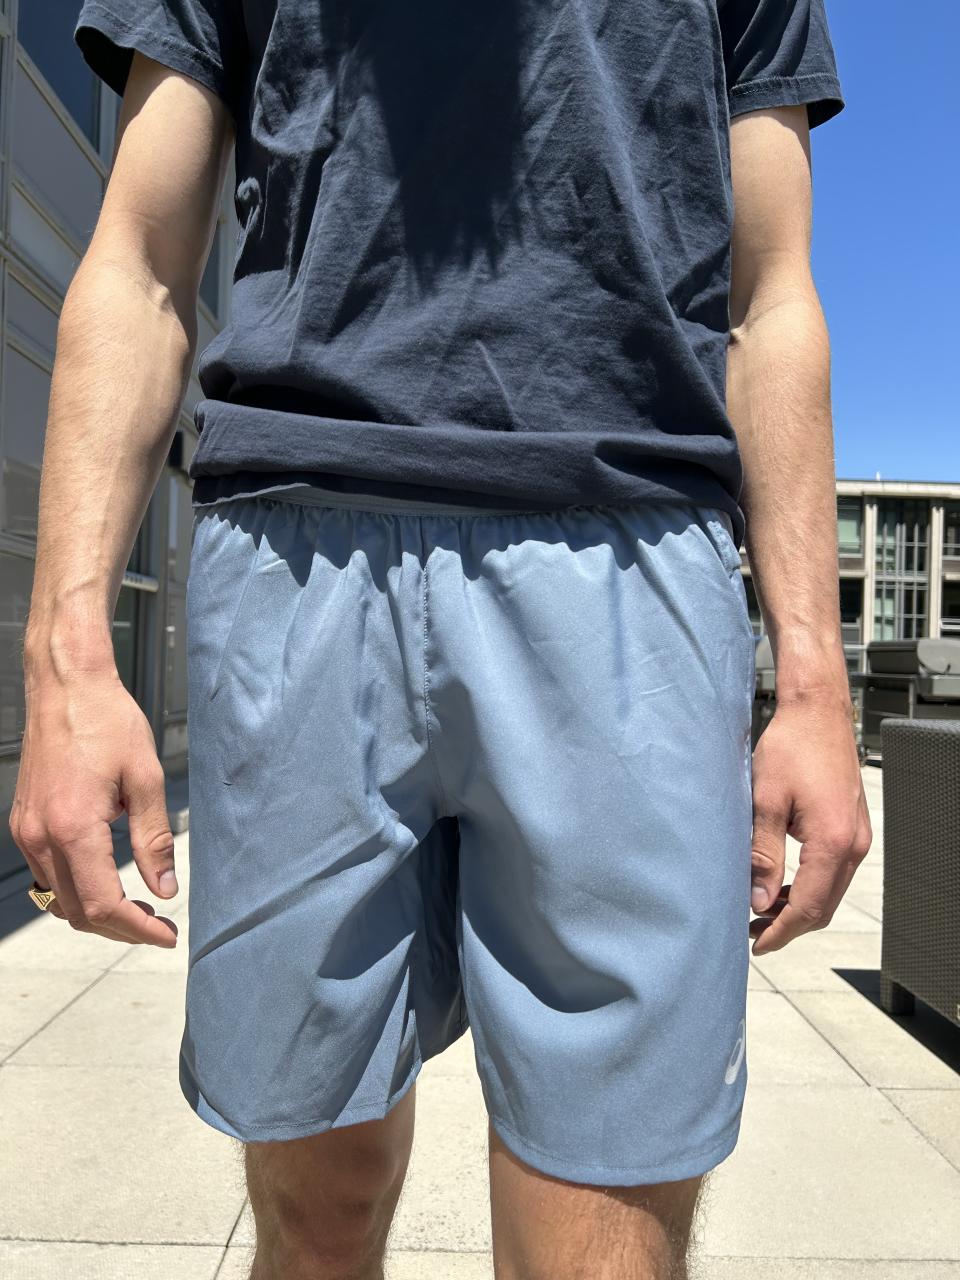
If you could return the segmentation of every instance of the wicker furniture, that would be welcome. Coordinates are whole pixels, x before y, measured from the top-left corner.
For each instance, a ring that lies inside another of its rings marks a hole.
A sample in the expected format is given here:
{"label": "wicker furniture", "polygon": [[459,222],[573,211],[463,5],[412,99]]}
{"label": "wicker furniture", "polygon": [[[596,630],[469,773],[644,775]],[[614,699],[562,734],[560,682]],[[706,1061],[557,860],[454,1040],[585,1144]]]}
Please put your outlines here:
{"label": "wicker furniture", "polygon": [[960,1023],[960,760],[960,720],[884,719],[880,726],[883,759],[884,863],[881,980],[881,1004],[890,1013],[912,1013],[916,996],[956,1024]]}
{"label": "wicker furniture", "polygon": [[920,638],[911,640],[875,641],[869,644],[866,651],[868,671],[851,675],[851,687],[862,691],[861,738],[863,754],[881,753],[880,727],[885,717],[954,720],[960,717],[960,638]]}

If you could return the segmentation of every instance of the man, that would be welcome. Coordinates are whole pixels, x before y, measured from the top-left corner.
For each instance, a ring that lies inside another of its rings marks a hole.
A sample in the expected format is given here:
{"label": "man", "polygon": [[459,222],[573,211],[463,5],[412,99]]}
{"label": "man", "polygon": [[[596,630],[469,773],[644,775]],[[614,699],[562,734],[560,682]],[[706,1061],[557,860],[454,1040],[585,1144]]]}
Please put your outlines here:
{"label": "man", "polygon": [[[479,6],[288,0],[85,0],[74,35],[89,65],[124,97],[112,174],[95,232],[63,306],[44,461],[37,571],[25,646],[28,722],[11,828],[54,915],[118,941],[175,946],[175,926],[121,891],[107,824],[126,809],[137,863],[153,895],[178,891],[160,767],[146,721],[115,674],[110,625],[123,568],[164,460],[196,351],[196,295],[232,146],[239,222],[232,321],[202,354],[188,622],[191,797],[190,961],[180,1083],[199,1116],[242,1142],[257,1233],[254,1277],[377,1278],[411,1147],[416,1072],[470,1027],[488,1112],[494,1259],[499,1280],[681,1277],[701,1180],[736,1144],[746,1081],[744,1012],[749,933],[758,956],[828,923],[871,839],[851,724],[839,625],[828,339],[810,272],[810,130],[843,107],[822,0],[496,1]],[[777,713],[750,758],[754,644],[738,555],[743,538],[777,661]],[[802,841],[802,865],[790,890],[783,888],[785,832]]]}

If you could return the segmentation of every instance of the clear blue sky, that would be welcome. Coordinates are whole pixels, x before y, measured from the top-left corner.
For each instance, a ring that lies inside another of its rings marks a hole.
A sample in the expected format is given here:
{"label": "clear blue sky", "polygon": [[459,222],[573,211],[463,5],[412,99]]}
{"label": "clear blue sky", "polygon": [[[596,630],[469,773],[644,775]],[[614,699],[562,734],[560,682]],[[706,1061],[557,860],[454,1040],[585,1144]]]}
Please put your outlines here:
{"label": "clear blue sky", "polygon": [[840,478],[869,478],[960,481],[960,107],[958,103],[957,50],[960,46],[960,4],[955,0],[825,0],[846,105],[842,113],[811,132],[814,180],[813,271],[831,335],[837,471]]}

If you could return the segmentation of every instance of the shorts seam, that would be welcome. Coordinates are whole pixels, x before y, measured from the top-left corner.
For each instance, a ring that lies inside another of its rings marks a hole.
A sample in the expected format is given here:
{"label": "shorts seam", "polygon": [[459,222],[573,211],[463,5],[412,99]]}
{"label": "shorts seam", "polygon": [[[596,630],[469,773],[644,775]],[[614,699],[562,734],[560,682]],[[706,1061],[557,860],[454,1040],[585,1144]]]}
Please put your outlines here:
{"label": "shorts seam", "polygon": [[[660,1161],[653,1164],[637,1166],[621,1166],[586,1163],[576,1165],[574,1174],[567,1180],[580,1181],[579,1172],[602,1176],[627,1177],[638,1179],[633,1185],[639,1185],[652,1176],[663,1176],[664,1172],[672,1171],[689,1163],[713,1159],[715,1153],[728,1153],[732,1150],[731,1139],[736,1139],[741,1123],[742,1112],[736,1115],[720,1136],[709,1143],[692,1149],[685,1149],[670,1161]],[[555,1167],[567,1166],[573,1168],[572,1163],[528,1141],[510,1125],[491,1112],[491,1121],[497,1129],[511,1136],[520,1147],[536,1156],[545,1158]],[[568,1177],[562,1174],[553,1176]]]}
{"label": "shorts seam", "polygon": [[423,544],[422,597],[423,627],[423,683],[425,727],[427,739],[427,748],[433,762],[440,794],[443,816],[453,816],[450,810],[449,800],[446,794],[441,774],[438,758],[430,725],[430,687],[428,653],[429,637],[429,581],[428,558],[421,528],[421,536]]}

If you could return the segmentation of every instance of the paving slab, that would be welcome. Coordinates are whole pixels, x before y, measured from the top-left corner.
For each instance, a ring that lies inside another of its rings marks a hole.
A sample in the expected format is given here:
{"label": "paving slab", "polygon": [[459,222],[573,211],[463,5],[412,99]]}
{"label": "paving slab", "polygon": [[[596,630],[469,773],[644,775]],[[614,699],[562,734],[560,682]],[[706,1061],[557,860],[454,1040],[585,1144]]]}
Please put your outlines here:
{"label": "paving slab", "polygon": [[841,908],[845,905],[865,915],[879,925],[882,920],[882,891],[858,886],[855,881],[848,890],[844,898]]}
{"label": "paving slab", "polygon": [[432,1251],[419,1253],[410,1252],[393,1254],[388,1257],[385,1268],[386,1280],[493,1280],[492,1255],[480,1253],[445,1253]]}
{"label": "paving slab", "polygon": [[881,935],[879,930],[844,933],[832,926],[825,930],[806,934],[794,940],[782,950],[754,959],[752,963],[774,989],[781,991],[850,991],[850,983],[843,975],[844,971],[880,971]]}
{"label": "paving slab", "polygon": [[751,960],[748,971],[748,990],[774,991],[774,987],[757,963]]}
{"label": "paving slab", "polygon": [[874,1089],[754,1084],[748,1088],[739,1146],[714,1173],[708,1190],[701,1248],[707,1256],[757,1258],[762,1247],[779,1258],[960,1261],[960,1174],[881,1093]]}
{"label": "paving slab", "polygon": [[960,1263],[935,1261],[853,1261],[834,1259],[813,1261],[806,1259],[756,1259],[703,1259],[697,1267],[692,1268],[690,1280],[960,1280]]}
{"label": "paving slab", "polygon": [[[385,1272],[386,1280],[493,1280],[492,1260],[489,1254],[433,1251],[391,1253],[386,1260]],[[231,1246],[226,1252],[221,1268],[216,1275],[216,1280],[248,1280],[254,1249],[248,1246]]]}
{"label": "paving slab", "polygon": [[123,945],[96,935],[74,931],[64,920],[38,912],[24,924],[22,907],[16,898],[0,901],[0,968],[13,968],[55,972],[78,971],[95,975],[108,969],[120,958]]}
{"label": "paving slab", "polygon": [[882,859],[876,857],[872,859],[867,858],[860,864],[848,889],[848,893],[855,890],[867,894],[882,894],[883,882],[883,866]]}
{"label": "paving slab", "polygon": [[81,1062],[87,1067],[163,1067],[175,1081],[180,1042],[184,1023],[184,984],[182,975],[148,972],[110,971],[88,989],[80,1000],[75,1001],[8,1059],[10,1065],[73,1066]]}
{"label": "paving slab", "polygon": [[747,1007],[747,1065],[750,1083],[789,1084],[829,1084],[852,1087],[865,1087],[863,1080],[782,994],[776,992],[749,991]]}
{"label": "paving slab", "polygon": [[0,1061],[15,1051],[30,1037],[38,1032],[97,979],[100,974],[69,970],[58,973],[47,970],[0,968]]}
{"label": "paving slab", "polygon": [[229,1247],[253,1247],[256,1241],[255,1222],[249,1200],[245,1198],[242,1209],[227,1242]]}
{"label": "paving slab", "polygon": [[223,1252],[219,1246],[183,1246],[70,1243],[43,1241],[0,1241],[0,1273],[4,1280],[141,1280],[214,1280]]}
{"label": "paving slab", "polygon": [[920,1090],[894,1089],[884,1091],[886,1096],[936,1148],[955,1168],[960,1169],[960,1090]]}
{"label": "paving slab", "polygon": [[183,1099],[175,1073],[168,1068],[60,1067],[7,1064],[0,1069],[0,1114],[3,1118],[3,1141],[0,1145],[0,1238],[155,1244],[226,1244],[244,1199],[237,1145],[198,1119]]}
{"label": "paving slab", "polygon": [[390,1238],[391,1250],[440,1251],[483,1253],[491,1249],[489,1209],[487,1146],[488,1122],[478,1079],[438,1074],[429,1062],[423,1069],[418,1087],[416,1128],[411,1164]]}
{"label": "paving slab", "polygon": [[954,1067],[945,1062],[910,1033],[916,1024],[913,1019],[891,1017],[872,1001],[856,991],[844,992],[792,992],[789,998],[802,1013],[868,1082],[877,1088],[960,1089],[960,1077]]}

